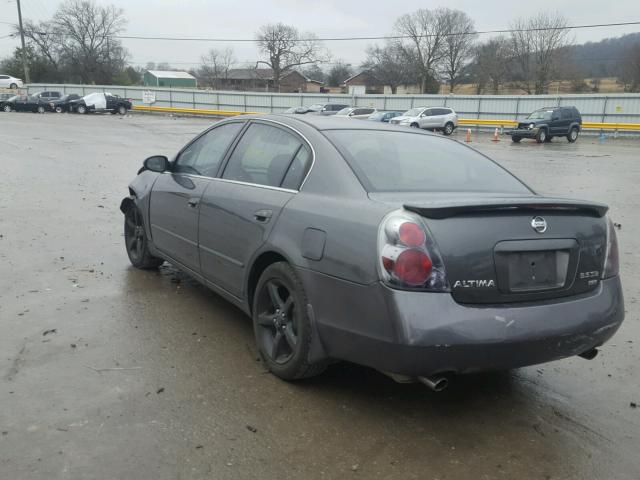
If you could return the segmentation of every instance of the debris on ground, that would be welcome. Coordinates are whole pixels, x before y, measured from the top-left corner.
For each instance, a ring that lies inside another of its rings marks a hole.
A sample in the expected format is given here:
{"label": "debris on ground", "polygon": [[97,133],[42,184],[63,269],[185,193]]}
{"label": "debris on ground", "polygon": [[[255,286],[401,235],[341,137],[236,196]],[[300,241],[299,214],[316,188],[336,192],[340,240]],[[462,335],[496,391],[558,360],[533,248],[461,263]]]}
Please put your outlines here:
{"label": "debris on ground", "polygon": [[57,333],[57,329],[48,329],[50,330],[45,330],[42,335],[45,336],[50,334]]}
{"label": "debris on ground", "polygon": [[257,432],[257,428],[254,427],[250,425],[246,425],[247,430],[251,431],[249,432],[255,433]]}
{"label": "debris on ground", "polygon": [[635,402],[630,402],[630,407],[635,409],[636,407],[637,409],[637,403]]}
{"label": "debris on ground", "polygon": [[164,392],[166,390],[164,389],[166,388],[163,387],[159,388],[156,392],[156,394],[159,394]]}

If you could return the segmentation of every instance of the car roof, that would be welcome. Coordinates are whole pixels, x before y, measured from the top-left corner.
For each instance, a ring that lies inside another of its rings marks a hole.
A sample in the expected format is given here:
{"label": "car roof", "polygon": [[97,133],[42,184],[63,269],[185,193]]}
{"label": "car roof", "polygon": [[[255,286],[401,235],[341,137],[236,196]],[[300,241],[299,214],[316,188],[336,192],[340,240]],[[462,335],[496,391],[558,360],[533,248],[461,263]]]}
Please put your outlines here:
{"label": "car roof", "polygon": [[251,115],[243,116],[243,118],[258,120],[270,120],[280,122],[286,125],[294,128],[298,127],[302,124],[320,131],[327,130],[376,130],[399,131],[413,133],[418,133],[422,132],[429,135],[429,132],[413,129],[409,132],[407,128],[383,123],[369,122],[346,122],[342,119],[334,116],[312,115],[271,114],[270,114],[264,115]]}

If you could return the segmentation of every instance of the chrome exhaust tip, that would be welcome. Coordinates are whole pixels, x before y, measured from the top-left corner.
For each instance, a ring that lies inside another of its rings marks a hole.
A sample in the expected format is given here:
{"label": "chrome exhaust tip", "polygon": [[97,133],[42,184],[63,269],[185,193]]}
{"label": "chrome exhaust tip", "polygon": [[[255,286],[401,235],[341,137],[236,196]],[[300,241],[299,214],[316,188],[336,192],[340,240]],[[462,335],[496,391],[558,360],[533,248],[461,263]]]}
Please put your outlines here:
{"label": "chrome exhaust tip", "polygon": [[420,382],[432,390],[436,392],[440,392],[447,388],[449,382],[446,377],[417,377],[419,382]]}

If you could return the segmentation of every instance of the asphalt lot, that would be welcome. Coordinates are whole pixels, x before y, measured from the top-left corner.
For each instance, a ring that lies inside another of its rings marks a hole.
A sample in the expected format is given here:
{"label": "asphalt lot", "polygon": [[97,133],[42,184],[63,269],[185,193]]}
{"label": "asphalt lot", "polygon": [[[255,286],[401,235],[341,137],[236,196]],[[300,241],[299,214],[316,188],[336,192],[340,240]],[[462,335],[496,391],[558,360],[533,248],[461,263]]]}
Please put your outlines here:
{"label": "asphalt lot", "polygon": [[219,297],[166,265],[157,273],[132,269],[124,249],[119,203],[143,159],[151,154],[171,154],[212,122],[208,119],[149,116],[0,114],[0,478],[13,479],[128,479],[363,478],[442,479],[640,479],[640,410],[630,403],[640,404],[640,216],[640,140],[606,140],[583,138],[573,145],[557,138],[550,144],[491,142],[489,135],[474,136],[474,146],[494,157],[540,192],[602,201],[610,204],[612,218],[623,227],[618,231],[627,313],[626,322],[595,360],[571,359],[509,372],[456,378],[447,391],[436,394],[419,385],[400,385],[374,371],[348,364],[334,364],[324,376],[290,385],[264,372],[254,346],[250,320]]}

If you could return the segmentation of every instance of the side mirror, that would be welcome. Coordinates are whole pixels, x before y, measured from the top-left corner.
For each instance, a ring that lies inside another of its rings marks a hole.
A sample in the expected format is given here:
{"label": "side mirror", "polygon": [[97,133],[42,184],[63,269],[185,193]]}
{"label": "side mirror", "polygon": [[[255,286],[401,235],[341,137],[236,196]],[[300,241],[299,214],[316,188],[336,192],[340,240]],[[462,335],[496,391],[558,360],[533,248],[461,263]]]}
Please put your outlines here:
{"label": "side mirror", "polygon": [[169,165],[169,161],[167,157],[162,155],[156,155],[146,158],[143,163],[144,168],[151,171],[160,173],[164,172],[168,169]]}

